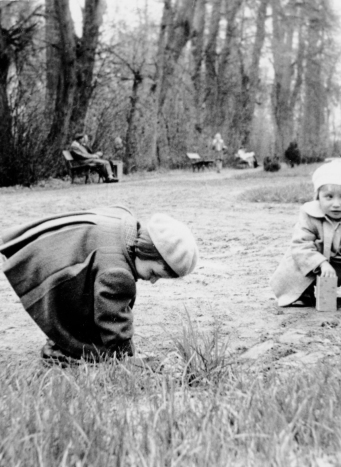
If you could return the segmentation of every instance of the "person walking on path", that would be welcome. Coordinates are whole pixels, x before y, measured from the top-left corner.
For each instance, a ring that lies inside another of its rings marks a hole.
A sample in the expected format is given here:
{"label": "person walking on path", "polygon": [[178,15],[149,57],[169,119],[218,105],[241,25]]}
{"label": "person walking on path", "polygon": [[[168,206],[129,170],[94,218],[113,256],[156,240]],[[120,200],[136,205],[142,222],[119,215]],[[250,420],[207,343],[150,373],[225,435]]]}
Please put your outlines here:
{"label": "person walking on path", "polygon": [[126,207],[114,206],[88,211],[64,213],[11,229],[4,234],[0,252],[6,259],[3,265],[3,271],[28,313],[49,339],[42,350],[42,357],[59,361],[84,358],[98,361],[105,356],[121,358],[134,355],[132,310],[136,299],[136,282],[140,279],[154,283],[160,279],[179,278],[191,273],[198,262],[198,250],[194,237],[186,225],[166,214],[154,214],[147,224],[141,224]]}
{"label": "person walking on path", "polygon": [[227,148],[222,138],[220,133],[217,133],[214,137],[213,141],[212,142],[212,149],[214,149],[216,154],[215,158],[216,162],[217,171],[219,174],[222,168],[223,154],[223,150]]}

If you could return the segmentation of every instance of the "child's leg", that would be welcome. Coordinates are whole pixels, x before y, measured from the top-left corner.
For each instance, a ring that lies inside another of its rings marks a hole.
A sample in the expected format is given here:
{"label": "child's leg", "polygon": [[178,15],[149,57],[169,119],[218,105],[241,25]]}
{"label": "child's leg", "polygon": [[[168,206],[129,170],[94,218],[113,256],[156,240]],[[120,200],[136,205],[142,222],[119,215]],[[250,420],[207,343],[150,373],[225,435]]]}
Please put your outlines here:
{"label": "child's leg", "polygon": [[331,258],[330,263],[332,265],[336,272],[338,279],[338,286],[340,286],[341,284],[341,257],[334,257],[336,258]]}
{"label": "child's leg", "polygon": [[298,300],[302,301],[305,306],[311,307],[315,307],[316,303],[316,300],[314,287],[316,286],[316,280],[314,280],[314,281],[303,293]]}

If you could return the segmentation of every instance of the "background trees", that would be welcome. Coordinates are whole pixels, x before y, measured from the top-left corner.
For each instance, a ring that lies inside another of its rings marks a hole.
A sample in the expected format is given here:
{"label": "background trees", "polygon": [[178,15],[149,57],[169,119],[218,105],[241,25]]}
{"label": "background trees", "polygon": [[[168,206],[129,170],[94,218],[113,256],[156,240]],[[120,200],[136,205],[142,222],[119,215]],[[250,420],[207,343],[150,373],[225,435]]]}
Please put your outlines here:
{"label": "background trees", "polygon": [[[281,158],[291,141],[297,141],[305,160],[315,160],[330,154],[337,146],[340,130],[339,120],[335,117],[338,92],[338,44],[336,40],[337,19],[328,0],[168,0],[138,1],[134,11],[113,0],[106,7],[105,0],[85,0],[78,18],[72,13],[70,0],[52,0],[10,1],[0,2],[0,185],[31,183],[42,177],[64,173],[61,150],[69,145],[75,131],[88,131],[94,146],[111,155],[114,151],[114,138],[119,135],[124,142],[123,158],[126,172],[142,169],[154,169],[159,166],[180,167],[186,162],[185,152],[195,150],[210,158],[210,144],[215,133],[220,132],[228,146],[226,164],[241,145],[256,152],[259,158],[276,155]],[[75,19],[81,22],[81,29],[75,27]]]}

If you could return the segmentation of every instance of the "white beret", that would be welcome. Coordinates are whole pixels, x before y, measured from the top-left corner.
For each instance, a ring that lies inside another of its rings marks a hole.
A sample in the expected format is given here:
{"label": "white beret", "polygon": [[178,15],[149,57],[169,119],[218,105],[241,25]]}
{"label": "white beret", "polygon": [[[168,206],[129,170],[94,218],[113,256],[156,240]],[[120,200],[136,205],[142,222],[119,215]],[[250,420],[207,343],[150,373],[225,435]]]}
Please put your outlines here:
{"label": "white beret", "polygon": [[322,165],[313,173],[312,180],[314,187],[315,192],[324,185],[333,184],[337,185],[341,185],[341,160],[337,159],[333,161],[326,163]]}
{"label": "white beret", "polygon": [[195,239],[187,226],[181,222],[176,220],[170,216],[165,214],[158,213],[153,215],[147,225],[147,229],[152,240],[156,248],[164,260],[179,277],[185,276],[193,271],[197,263],[199,255]]}

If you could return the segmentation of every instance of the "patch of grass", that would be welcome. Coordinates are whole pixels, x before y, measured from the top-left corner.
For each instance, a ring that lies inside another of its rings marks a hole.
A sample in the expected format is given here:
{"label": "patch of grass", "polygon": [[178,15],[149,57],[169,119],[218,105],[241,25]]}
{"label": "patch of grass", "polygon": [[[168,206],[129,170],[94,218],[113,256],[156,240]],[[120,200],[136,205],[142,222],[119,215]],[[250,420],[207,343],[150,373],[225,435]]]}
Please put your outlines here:
{"label": "patch of grass", "polygon": [[233,177],[237,179],[262,178],[266,179],[291,178],[295,178],[300,177],[310,179],[315,170],[321,165],[321,163],[307,164],[301,164],[300,166],[296,166],[292,168],[281,162],[282,168],[277,172],[266,172],[261,168],[254,171],[253,170],[249,170],[245,172],[242,171]]}
{"label": "patch of grass", "polygon": [[276,203],[297,203],[301,204],[313,200],[313,188],[311,182],[303,182],[299,183],[293,183],[282,185],[255,188],[249,189],[242,193],[241,198],[243,201]]}
{"label": "patch of grass", "polygon": [[8,467],[65,466],[69,467],[164,466],[196,467],[213,466],[256,466],[319,465],[328,460],[328,465],[340,465],[341,431],[341,365],[338,361],[333,368],[327,361],[314,369],[296,370],[281,374],[271,369],[264,372],[230,362],[226,346],[216,329],[210,336],[201,335],[189,320],[174,348],[183,368],[178,377],[175,372],[153,373],[146,368],[138,371],[125,363],[106,362],[98,365],[85,364],[64,369],[57,367],[47,369],[38,362],[27,368],[13,363],[2,371],[0,382],[0,465]]}

